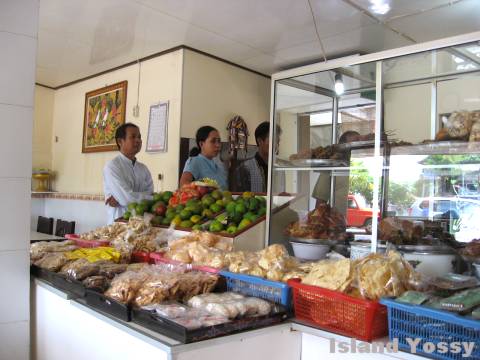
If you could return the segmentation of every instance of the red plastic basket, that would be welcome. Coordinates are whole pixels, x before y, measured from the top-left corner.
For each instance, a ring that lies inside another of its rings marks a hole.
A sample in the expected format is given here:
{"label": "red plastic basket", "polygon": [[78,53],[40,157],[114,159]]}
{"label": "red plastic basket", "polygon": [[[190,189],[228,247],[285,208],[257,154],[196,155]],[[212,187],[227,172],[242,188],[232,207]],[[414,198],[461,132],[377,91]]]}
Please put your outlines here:
{"label": "red plastic basket", "polygon": [[103,247],[101,246],[106,247],[110,246],[110,241],[108,240],[86,240],[79,237],[78,235],[74,234],[65,234],[65,238],[71,240],[73,240],[78,247],[86,248]]}
{"label": "red plastic basket", "polygon": [[148,252],[138,251],[134,251],[132,254],[131,258],[131,262],[138,263],[150,263],[151,261],[150,253]]}
{"label": "red plastic basket", "polygon": [[376,338],[388,335],[387,308],[378,302],[360,299],[349,296],[342,293],[314,286],[303,284],[297,279],[288,280],[288,285],[292,287],[293,291],[293,298],[295,317],[316,327],[361,340],[370,341]]}
{"label": "red plastic basket", "polygon": [[197,271],[210,272],[208,273],[218,274],[220,270],[220,269],[215,268],[207,266],[194,265],[190,264],[185,264],[179,261],[166,258],[163,253],[156,252],[150,253],[150,258],[154,264],[164,264],[181,265],[185,265],[193,270]]}

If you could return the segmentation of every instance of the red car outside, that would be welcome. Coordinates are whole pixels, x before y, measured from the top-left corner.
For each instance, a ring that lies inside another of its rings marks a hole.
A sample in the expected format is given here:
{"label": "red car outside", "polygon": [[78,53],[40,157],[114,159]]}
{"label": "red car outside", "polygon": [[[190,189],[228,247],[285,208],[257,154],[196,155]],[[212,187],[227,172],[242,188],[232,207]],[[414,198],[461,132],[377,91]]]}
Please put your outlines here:
{"label": "red car outside", "polygon": [[371,227],[373,214],[373,210],[370,208],[362,208],[357,200],[353,194],[348,195],[347,222],[347,226],[352,227]]}

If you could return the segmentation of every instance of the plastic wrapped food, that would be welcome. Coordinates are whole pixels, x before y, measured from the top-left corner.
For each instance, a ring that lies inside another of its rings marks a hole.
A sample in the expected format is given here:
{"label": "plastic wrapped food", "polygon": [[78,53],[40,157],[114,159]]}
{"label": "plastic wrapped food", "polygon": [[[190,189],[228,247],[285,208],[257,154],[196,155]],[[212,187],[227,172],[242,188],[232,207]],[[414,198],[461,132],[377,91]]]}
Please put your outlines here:
{"label": "plastic wrapped food", "polygon": [[475,288],[462,291],[450,297],[443,299],[440,304],[442,309],[452,311],[464,313],[480,305],[480,288]]}
{"label": "plastic wrapped food", "polygon": [[303,279],[302,283],[321,287],[332,290],[345,291],[350,285],[353,280],[353,269],[352,262],[348,259],[342,259],[344,260],[333,261],[327,260],[318,262],[317,264],[313,266],[311,272]]}
{"label": "plastic wrapped food", "polygon": [[59,271],[66,264],[71,261],[63,252],[54,252],[52,253],[48,253],[38,260],[34,262],[35,265],[44,269],[55,272]]}
{"label": "plastic wrapped food", "polygon": [[465,289],[473,287],[480,285],[478,281],[475,277],[451,273],[447,274],[433,279],[432,283],[436,288],[448,290],[458,290]]}
{"label": "plastic wrapped food", "polygon": [[83,284],[86,288],[95,289],[103,292],[104,291],[108,288],[109,284],[108,279],[104,276],[96,275],[94,276],[90,276],[83,280]]}
{"label": "plastic wrapped food", "polygon": [[62,242],[52,241],[48,242],[44,241],[34,243],[30,245],[30,259],[32,263],[40,259],[48,253],[64,252],[71,251],[77,249],[77,247],[72,240],[67,240]]}
{"label": "plastic wrapped food", "polygon": [[90,276],[98,274],[100,267],[96,263],[92,263],[85,259],[81,258],[73,261],[69,263],[62,267],[60,273],[71,279],[78,280],[82,280]]}
{"label": "plastic wrapped food", "polygon": [[99,247],[97,248],[80,248],[70,252],[65,253],[69,259],[74,260],[83,258],[93,263],[98,261],[105,260],[115,262],[119,262],[121,255],[117,250],[111,247]]}
{"label": "plastic wrapped food", "polygon": [[99,269],[98,274],[106,277],[110,279],[112,279],[117,275],[126,271],[128,266],[127,264],[118,264],[109,262],[107,263],[103,263],[99,264]]}
{"label": "plastic wrapped food", "polygon": [[414,291],[407,291],[395,300],[411,304],[420,305],[431,299],[432,296],[428,294],[420,292]]}
{"label": "plastic wrapped food", "polygon": [[105,295],[113,299],[122,303],[128,304],[134,300],[138,290],[142,285],[148,278],[149,274],[146,272],[138,271],[140,272],[128,271],[119,275],[114,278],[109,289],[105,293]]}
{"label": "plastic wrapped food", "polygon": [[155,304],[147,305],[142,307],[142,309],[150,311],[154,311],[161,316],[169,319],[173,319],[181,317],[187,315],[188,308],[184,305],[177,302],[170,302],[172,303]]}

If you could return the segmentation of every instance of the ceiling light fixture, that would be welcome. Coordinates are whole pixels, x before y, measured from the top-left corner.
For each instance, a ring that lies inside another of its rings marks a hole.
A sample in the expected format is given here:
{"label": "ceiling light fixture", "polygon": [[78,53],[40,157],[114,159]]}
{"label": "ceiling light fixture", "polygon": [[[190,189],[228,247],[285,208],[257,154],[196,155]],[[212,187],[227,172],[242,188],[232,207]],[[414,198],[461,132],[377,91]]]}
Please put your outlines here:
{"label": "ceiling light fixture", "polygon": [[342,75],[338,73],[335,76],[335,81],[334,85],[335,93],[338,95],[342,95],[344,92],[344,85],[342,77]]}
{"label": "ceiling light fixture", "polygon": [[391,9],[390,5],[384,0],[370,0],[371,4],[370,8],[375,14],[384,15],[390,11]]}

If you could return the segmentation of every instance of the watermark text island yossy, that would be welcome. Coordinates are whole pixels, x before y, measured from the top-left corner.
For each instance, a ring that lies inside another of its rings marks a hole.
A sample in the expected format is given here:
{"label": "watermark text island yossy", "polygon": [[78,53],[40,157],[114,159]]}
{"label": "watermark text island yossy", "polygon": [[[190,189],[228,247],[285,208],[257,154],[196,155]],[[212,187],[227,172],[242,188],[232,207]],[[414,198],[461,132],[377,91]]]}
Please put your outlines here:
{"label": "watermark text island yossy", "polygon": [[[470,358],[476,346],[475,342],[440,342],[436,343],[430,342],[424,342],[418,350],[417,346],[421,343],[422,339],[418,338],[406,338],[405,340],[410,348],[410,353],[415,354],[420,351],[427,354],[431,354],[435,352],[442,354],[460,354],[464,358]],[[352,338],[349,342],[337,341],[331,337],[330,342],[330,353],[397,353],[399,350],[399,342],[396,338],[388,342],[374,342],[370,343],[366,342],[358,341]]]}

